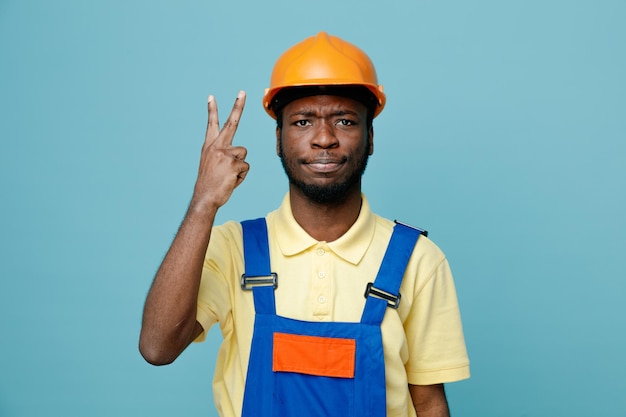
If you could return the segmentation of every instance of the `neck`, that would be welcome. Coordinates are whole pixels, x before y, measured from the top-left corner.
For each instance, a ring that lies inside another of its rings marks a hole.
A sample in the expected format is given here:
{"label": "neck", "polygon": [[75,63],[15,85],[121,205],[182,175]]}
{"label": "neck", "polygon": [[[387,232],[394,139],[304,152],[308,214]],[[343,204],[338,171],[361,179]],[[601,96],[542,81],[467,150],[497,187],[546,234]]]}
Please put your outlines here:
{"label": "neck", "polygon": [[290,187],[290,202],[293,215],[298,224],[312,237],[319,241],[331,242],[336,240],[346,233],[356,221],[360,212],[362,201],[360,188],[350,192],[341,201],[323,204],[312,201],[298,190],[294,187]]}

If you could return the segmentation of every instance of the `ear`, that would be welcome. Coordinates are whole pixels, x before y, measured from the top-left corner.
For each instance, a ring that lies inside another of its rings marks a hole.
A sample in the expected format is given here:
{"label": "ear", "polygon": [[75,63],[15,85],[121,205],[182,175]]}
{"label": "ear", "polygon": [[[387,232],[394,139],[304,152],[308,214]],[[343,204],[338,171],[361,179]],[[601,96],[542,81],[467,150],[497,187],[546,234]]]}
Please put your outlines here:
{"label": "ear", "polygon": [[372,155],[374,151],[374,133],[373,126],[371,126],[368,130],[368,155]]}
{"label": "ear", "polygon": [[281,132],[281,128],[277,126],[276,129],[275,133],[276,137],[276,154],[279,156],[281,156],[280,148]]}

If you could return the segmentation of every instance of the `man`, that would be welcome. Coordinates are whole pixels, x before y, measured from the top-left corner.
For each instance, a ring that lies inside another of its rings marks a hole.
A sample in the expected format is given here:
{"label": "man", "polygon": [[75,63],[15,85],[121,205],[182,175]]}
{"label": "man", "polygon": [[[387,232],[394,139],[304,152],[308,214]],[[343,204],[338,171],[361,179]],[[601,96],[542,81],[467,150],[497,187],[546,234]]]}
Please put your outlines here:
{"label": "man", "polygon": [[146,301],[139,349],[148,362],[157,365],[171,363],[193,340],[202,341],[208,328],[219,321],[224,340],[219,352],[214,379],[215,402],[221,416],[399,416],[440,417],[449,415],[443,384],[469,377],[469,367],[454,286],[446,258],[422,231],[386,220],[372,213],[361,189],[361,178],[373,149],[373,120],[384,107],[385,97],[370,59],[356,46],[323,32],[288,49],[276,63],[264,101],[265,110],[277,120],[276,149],[289,180],[289,190],[280,208],[263,219],[213,226],[216,214],[247,175],[246,148],[231,145],[246,99],[241,91],[227,120],[220,131],[215,98],[208,97],[208,125],[195,188],[186,216],[154,280]]}

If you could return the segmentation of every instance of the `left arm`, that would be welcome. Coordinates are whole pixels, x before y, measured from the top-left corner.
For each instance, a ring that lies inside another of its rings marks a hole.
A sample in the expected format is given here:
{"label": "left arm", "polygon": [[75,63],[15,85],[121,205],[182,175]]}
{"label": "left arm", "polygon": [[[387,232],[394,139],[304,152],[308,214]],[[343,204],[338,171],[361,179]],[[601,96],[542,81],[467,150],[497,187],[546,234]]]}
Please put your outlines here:
{"label": "left arm", "polygon": [[418,417],[450,417],[450,415],[444,388],[444,384],[426,385],[413,385],[409,384],[409,389],[413,404]]}

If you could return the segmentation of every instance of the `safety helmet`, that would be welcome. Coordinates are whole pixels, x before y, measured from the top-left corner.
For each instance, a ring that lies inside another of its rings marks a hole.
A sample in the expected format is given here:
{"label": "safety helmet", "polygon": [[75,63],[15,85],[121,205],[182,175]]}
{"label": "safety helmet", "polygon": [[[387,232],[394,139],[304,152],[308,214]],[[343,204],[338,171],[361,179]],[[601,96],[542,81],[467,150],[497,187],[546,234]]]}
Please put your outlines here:
{"label": "safety helmet", "polygon": [[378,84],[377,75],[373,64],[369,57],[358,47],[335,36],[329,35],[325,32],[320,32],[316,36],[310,37],[290,48],[279,57],[273,69],[270,82],[270,87],[265,89],[263,100],[264,107],[268,114],[275,119],[274,100],[277,94],[283,90],[294,87],[339,86],[363,86],[374,95],[375,104],[373,111],[374,118],[382,111],[386,101],[386,97],[383,91],[383,86]]}

